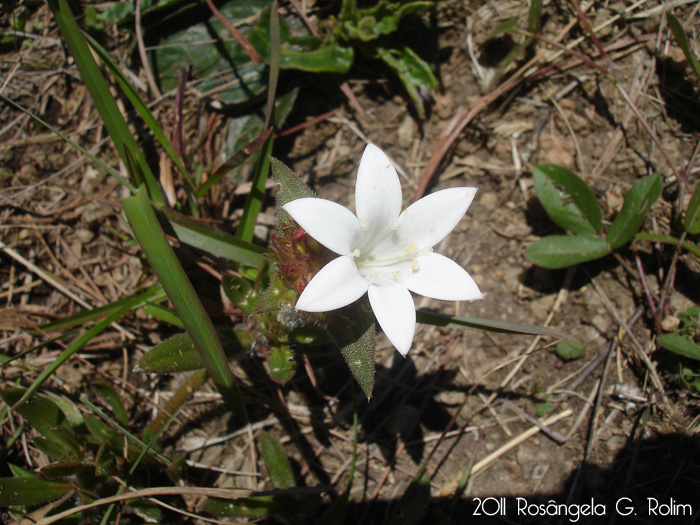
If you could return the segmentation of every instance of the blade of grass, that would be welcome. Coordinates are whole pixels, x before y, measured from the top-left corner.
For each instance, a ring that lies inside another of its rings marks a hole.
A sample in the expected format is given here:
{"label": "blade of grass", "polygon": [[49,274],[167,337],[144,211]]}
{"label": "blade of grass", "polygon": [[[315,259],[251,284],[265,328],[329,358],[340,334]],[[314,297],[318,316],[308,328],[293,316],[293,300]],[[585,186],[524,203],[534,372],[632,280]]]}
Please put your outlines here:
{"label": "blade of grass", "polygon": [[149,292],[148,290],[131,298],[122,304],[120,308],[114,309],[111,314],[88,330],[60,354],[37,378],[13,407],[15,409],[29,399],[43,385],[45,381],[55,373],[57,369],[88,343],[113,323],[119,319],[128,312],[136,305],[142,302]]}
{"label": "blade of grass", "polygon": [[140,169],[134,172],[142,174],[143,180],[136,180],[136,185],[145,184],[152,202],[163,205],[165,201],[157,181],[150,168],[142,151],[139,147],[129,129],[119,109],[99,68],[96,63],[71,11],[67,0],[47,0],[67,45],[74,59],[83,80],[110,136],[122,160],[128,165],[133,160]]}
{"label": "blade of grass", "polygon": [[546,327],[507,322],[503,321],[457,316],[453,316],[425,310],[417,310],[417,322],[443,327],[452,328],[481,330],[500,333],[521,334],[528,334],[553,337],[568,340],[573,340],[573,338],[561,332]]}
{"label": "blade of grass", "polygon": [[[50,322],[41,326],[41,331],[46,332],[50,332],[56,330],[62,330],[79,325],[84,325],[93,320],[110,314],[128,304],[132,304],[133,309],[137,309],[142,306],[148,303],[158,303],[163,301],[166,297],[160,285],[156,284],[142,291],[109,304],[82,312],[70,317]],[[134,304],[133,301],[136,297],[140,298],[140,302]]]}
{"label": "blade of grass", "polygon": [[24,113],[41,125],[48,129],[88,158],[132,192],[136,191],[135,187],[127,180],[122,177],[118,172],[103,162],[67,136],[22,106],[0,93],[0,99]]}
{"label": "blade of grass", "polygon": [[125,95],[132,104],[154,136],[163,148],[174,164],[183,175],[188,184],[194,189],[191,176],[180,157],[176,152],[172,144],[160,125],[117,64],[102,46],[89,35],[83,34],[92,48],[111,73]]}
{"label": "blade of grass", "polygon": [[243,421],[247,421],[246,411],[234,376],[230,369],[220,341],[211,320],[207,315],[199,298],[161,228],[143,187],[137,191],[136,195],[122,201],[125,214],[135,236],[184,325],[197,348],[208,371],[225,401]]}
{"label": "blade of grass", "polygon": [[[240,223],[236,232],[236,236],[245,241],[252,241],[255,227],[264,197],[265,186],[270,170],[270,162],[269,157],[272,151],[273,139],[272,135],[266,140],[265,145],[259,155],[254,174],[252,187],[246,201]],[[270,60],[267,103],[265,121],[266,130],[273,121],[277,85],[279,76],[280,60],[280,33],[279,14],[277,8],[277,0],[271,6],[270,27]]]}
{"label": "blade of grass", "polygon": [[263,255],[264,249],[251,243],[196,221],[186,216],[171,210],[163,209],[162,213],[168,220],[179,240],[184,243],[212,254],[243,264],[258,267],[264,262]]}

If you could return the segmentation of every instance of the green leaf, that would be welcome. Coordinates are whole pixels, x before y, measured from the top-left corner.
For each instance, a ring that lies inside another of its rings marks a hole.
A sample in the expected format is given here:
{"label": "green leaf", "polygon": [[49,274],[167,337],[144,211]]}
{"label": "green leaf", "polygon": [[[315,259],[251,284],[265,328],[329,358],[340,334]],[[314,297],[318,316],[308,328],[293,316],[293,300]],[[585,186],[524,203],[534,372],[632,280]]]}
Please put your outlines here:
{"label": "green leaf", "polygon": [[681,48],[692,70],[698,79],[700,79],[700,62],[690,49],[690,45],[684,29],[682,25],[678,19],[671,11],[667,11],[666,14],[668,25],[676,41]]}
{"label": "green leaf", "polygon": [[[181,333],[163,341],[148,351],[134,368],[134,372],[141,373],[172,374],[201,369],[205,367],[201,356],[188,333]],[[235,338],[225,340],[224,348],[227,355],[234,355],[243,347]]]}
{"label": "green leaf", "polygon": [[700,346],[698,345],[688,338],[678,334],[673,333],[671,334],[664,334],[658,337],[658,343],[665,348],[679,355],[696,360],[700,360]]}
{"label": "green leaf", "polygon": [[[311,72],[325,72],[343,74],[347,73],[352,65],[354,57],[354,51],[352,47],[344,46],[334,41],[324,42],[315,36],[292,37],[289,27],[284,20],[280,18],[280,67],[286,69],[296,69]],[[262,14],[255,29],[249,34],[249,40],[257,52],[266,62],[270,62],[271,41],[270,36],[270,10],[266,9]]]}
{"label": "green leaf", "polygon": [[376,39],[383,35],[389,35],[397,31],[401,18],[407,15],[417,13],[429,9],[433,6],[433,2],[425,1],[401,2],[393,2],[382,0],[372,8],[357,10],[354,2],[345,4],[341,16],[342,28],[348,38],[360,40],[366,42]]}
{"label": "green leaf", "polygon": [[296,486],[294,475],[289,460],[286,455],[283,448],[276,439],[272,437],[269,433],[263,431],[261,435],[261,448],[263,461],[265,462],[269,478],[275,488],[280,489],[288,489]]}
{"label": "green leaf", "polygon": [[413,102],[420,117],[424,119],[425,113],[423,100],[426,94],[434,90],[437,86],[437,81],[429,65],[415,53],[409,46],[404,46],[399,49],[389,48],[376,48],[376,55],[389,66],[400,79],[403,85]]}
{"label": "green leaf", "polygon": [[276,200],[278,215],[278,223],[280,227],[293,224],[293,220],[289,214],[281,208],[287,203],[300,198],[312,198],[317,196],[293,171],[284,164],[275,158],[271,158],[272,173],[274,181],[281,186],[276,195]]}
{"label": "green leaf", "polygon": [[135,196],[124,199],[122,203],[126,217],[136,238],[199,352],[207,370],[227,404],[232,407],[243,420],[247,420],[245,409],[240,396],[238,386],[229,366],[220,341],[211,321],[204,309],[199,298],[163,232],[143,188],[139,188]]}
{"label": "green leaf", "polygon": [[191,181],[189,173],[182,160],[177,154],[170,141],[160,125],[117,64],[103,47],[94,39],[90,35],[86,34],[84,36],[101,61],[105,64],[125,95],[127,97],[169,157],[180,172],[185,176],[185,180],[189,182]]}
{"label": "green leaf", "polygon": [[171,210],[164,209],[160,211],[168,220],[179,240],[185,244],[202,250],[208,253],[228,259],[228,260],[255,267],[262,265],[264,249],[258,246],[229,234],[196,221],[186,216]]}
{"label": "green leaf", "polygon": [[354,303],[337,311],[326,313],[328,332],[339,347],[343,356],[353,375],[361,387],[369,401],[373,391],[375,367],[374,358],[376,347],[374,316],[369,305],[367,296]]}
{"label": "green leaf", "polygon": [[130,298],[130,300],[120,304],[119,308],[113,309],[107,317],[99,321],[72,343],[63,351],[59,355],[53,362],[42,371],[29,388],[19,403],[23,403],[33,395],[57,370],[82,348],[128,312],[135,308],[138,304],[142,303],[145,297],[151,296],[151,291],[147,290],[139,294]]}
{"label": "green leaf", "polygon": [[560,341],[556,346],[556,352],[558,356],[564,360],[572,360],[579,359],[583,354],[582,350],[583,348],[583,344],[579,342],[567,341]]}
{"label": "green leaf", "polygon": [[691,234],[696,234],[700,233],[700,182],[696,187],[690,200],[685,214],[684,229]]}
{"label": "green leaf", "polygon": [[225,175],[240,165],[251,155],[263,146],[272,132],[272,128],[268,128],[261,135],[254,139],[245,146],[237,150],[234,155],[230,157],[227,161],[217,168],[197,190],[195,194],[198,198],[203,197],[209,189],[219,182]]}
{"label": "green leaf", "polygon": [[282,385],[286,384],[294,375],[296,371],[296,362],[290,347],[287,345],[273,345],[269,348],[270,356],[269,363],[271,378],[276,382]]}
{"label": "green leaf", "polygon": [[601,232],[601,210],[594,194],[587,184],[576,174],[560,166],[548,164],[539,164],[533,172],[534,187],[544,208],[551,220],[564,229],[579,234],[595,234]]}
{"label": "green leaf", "polygon": [[603,257],[611,252],[607,242],[601,238],[584,235],[567,236],[563,235],[552,235],[541,239],[527,248],[525,252],[525,257],[532,262],[542,267],[552,269],[562,268]]}
{"label": "green leaf", "polygon": [[47,503],[57,499],[74,490],[71,484],[63,482],[45,480],[37,477],[17,477],[13,478],[0,478],[0,507],[11,506],[32,506]]}
{"label": "green leaf", "polygon": [[253,496],[241,498],[234,500],[215,498],[209,498],[205,505],[205,510],[215,516],[220,517],[257,518],[267,516],[275,512],[279,512],[280,508],[273,496]]}
{"label": "green leaf", "polygon": [[539,335],[564,339],[570,339],[570,336],[556,330],[546,327],[507,322],[498,320],[486,319],[449,315],[421,309],[417,311],[417,322],[434,326],[450,328],[478,330],[498,333]]}
{"label": "green leaf", "polygon": [[148,523],[163,523],[163,512],[160,506],[153,502],[143,498],[137,498],[129,500],[129,506],[139,518]]}
{"label": "green leaf", "polygon": [[255,168],[251,189],[247,196],[243,211],[236,233],[236,237],[246,242],[251,242],[254,237],[254,229],[257,223],[258,216],[261,210],[265,196],[265,188],[270,169],[270,155],[273,146],[274,136],[271,135],[267,140],[261,151],[258,154],[258,161]]}
{"label": "green leaf", "polygon": [[[56,404],[51,400],[43,396],[33,396],[32,398],[14,410],[33,427],[39,433],[46,436],[52,436],[54,429],[66,425],[66,419],[64,414]],[[23,398],[27,390],[20,388],[13,388],[0,391],[0,397],[4,402],[10,406],[15,405],[19,400]]]}
{"label": "green leaf", "polygon": [[688,251],[700,259],[700,246],[690,241],[685,240],[681,243],[679,239],[668,235],[648,233],[649,232],[642,232],[635,235],[637,239],[678,246]]}
{"label": "green leaf", "polygon": [[[267,88],[265,72],[266,67],[263,63],[253,64],[243,47],[234,39],[214,15],[203,21],[199,16],[187,18],[183,17],[175,24],[167,24],[166,31],[175,27],[179,30],[165,34],[160,40],[153,55],[153,70],[159,72],[159,79],[164,93],[177,88],[183,68],[193,65],[192,75],[202,96],[214,98],[218,102],[229,105],[233,104],[250,103],[262,95]],[[248,0],[244,2],[238,1],[229,1],[218,8],[227,20],[236,21],[236,28],[245,36],[255,27],[255,23],[262,10],[270,5],[269,0]]]}
{"label": "green leaf", "polygon": [[125,408],[118,393],[116,391],[110,384],[103,382],[96,381],[91,384],[100,394],[105,400],[112,411],[118,423],[124,427],[128,427],[128,419]]}
{"label": "green leaf", "polygon": [[542,0],[531,0],[531,4],[528,13],[528,31],[531,33],[537,33],[540,27],[542,7]]}
{"label": "green leaf", "polygon": [[554,409],[554,403],[552,400],[551,396],[548,396],[546,400],[537,404],[536,407],[536,417],[541,418],[551,413]]}
{"label": "green leaf", "polygon": [[259,297],[257,292],[247,280],[237,276],[225,274],[222,279],[222,288],[225,294],[232,303],[245,314],[249,316],[255,312],[259,301]]}
{"label": "green leaf", "polygon": [[618,248],[632,239],[642,224],[647,213],[660,195],[663,188],[662,179],[658,174],[653,174],[643,178],[634,185],[625,196],[622,209],[608,230],[606,239],[612,249]]}

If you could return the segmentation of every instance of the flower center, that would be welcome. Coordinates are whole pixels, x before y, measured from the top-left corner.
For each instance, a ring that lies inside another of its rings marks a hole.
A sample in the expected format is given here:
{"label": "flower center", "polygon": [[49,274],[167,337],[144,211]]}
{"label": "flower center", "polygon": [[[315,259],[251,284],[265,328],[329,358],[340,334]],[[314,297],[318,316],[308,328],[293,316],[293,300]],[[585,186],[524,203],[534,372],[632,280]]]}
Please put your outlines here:
{"label": "flower center", "polygon": [[379,259],[372,258],[371,250],[363,254],[360,250],[356,250],[353,254],[355,263],[361,275],[370,280],[374,281],[382,277],[394,280],[399,281],[403,273],[411,271],[418,271],[420,267],[418,257],[432,252],[432,247],[425,247],[420,249],[412,242],[403,252],[391,257]]}

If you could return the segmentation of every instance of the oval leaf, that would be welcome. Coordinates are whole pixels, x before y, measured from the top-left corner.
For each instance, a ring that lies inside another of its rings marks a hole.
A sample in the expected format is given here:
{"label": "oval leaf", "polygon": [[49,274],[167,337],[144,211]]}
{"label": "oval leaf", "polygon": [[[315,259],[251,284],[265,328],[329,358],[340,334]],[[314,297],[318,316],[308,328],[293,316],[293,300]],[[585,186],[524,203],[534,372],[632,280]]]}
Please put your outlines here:
{"label": "oval leaf", "polygon": [[603,257],[610,252],[610,248],[605,240],[600,238],[582,235],[569,236],[553,235],[541,239],[526,249],[525,257],[532,262],[545,268],[554,269],[562,268]]}
{"label": "oval leaf", "polygon": [[157,373],[161,374],[183,372],[204,368],[204,364],[200,355],[190,337],[188,333],[182,333],[174,336],[162,342],[148,351],[134,369],[134,372],[153,373]]}
{"label": "oval leaf", "polygon": [[270,346],[270,356],[269,363],[271,378],[276,382],[282,385],[286,384],[294,375],[296,370],[296,364],[291,350],[288,345],[275,346]]}
{"label": "oval leaf", "polygon": [[536,192],[545,210],[552,221],[566,230],[579,234],[591,234],[600,233],[602,221],[600,208],[596,198],[589,186],[577,175],[569,170],[560,166],[548,164],[539,164],[532,173]]}
{"label": "oval leaf", "polygon": [[659,336],[658,341],[661,346],[679,355],[700,361],[700,346],[694,343],[694,342],[687,338],[678,334],[666,334]]}
{"label": "oval leaf", "polygon": [[634,185],[625,196],[622,210],[610,227],[607,234],[607,241],[613,249],[617,248],[627,243],[635,234],[643,222],[647,213],[660,195],[663,187],[661,177],[656,173],[643,178]]}
{"label": "oval leaf", "polygon": [[261,444],[262,456],[266,466],[270,480],[276,489],[288,489],[296,486],[293,472],[288,458],[279,442],[268,433],[263,431],[261,438]]}
{"label": "oval leaf", "polygon": [[691,198],[685,215],[684,228],[687,231],[691,234],[696,234],[700,233],[700,184],[698,184]]}
{"label": "oval leaf", "polygon": [[21,477],[19,478],[0,478],[0,507],[7,506],[29,506],[43,504],[57,499],[74,489],[70,484],[63,482],[48,481],[37,477]]}

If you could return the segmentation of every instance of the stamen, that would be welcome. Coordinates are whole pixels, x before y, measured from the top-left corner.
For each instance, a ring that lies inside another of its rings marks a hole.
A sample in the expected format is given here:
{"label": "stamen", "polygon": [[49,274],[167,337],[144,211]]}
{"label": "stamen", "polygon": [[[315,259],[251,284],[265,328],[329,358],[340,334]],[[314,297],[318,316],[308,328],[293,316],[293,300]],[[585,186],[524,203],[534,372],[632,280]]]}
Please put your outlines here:
{"label": "stamen", "polygon": [[361,229],[364,231],[368,231],[370,227],[370,223],[366,221],[367,222],[362,223],[361,225]]}
{"label": "stamen", "polygon": [[411,267],[413,271],[415,271],[419,270],[420,266],[417,259],[412,259],[411,263]]}
{"label": "stamen", "polygon": [[398,228],[398,221],[394,220],[396,221],[393,221],[390,227],[391,231],[396,231]]}
{"label": "stamen", "polygon": [[413,254],[418,252],[419,251],[418,248],[415,243],[411,243],[405,250],[405,253],[408,254]]}
{"label": "stamen", "polygon": [[351,255],[355,258],[356,258],[360,257],[361,253],[362,252],[358,249],[356,249]]}

